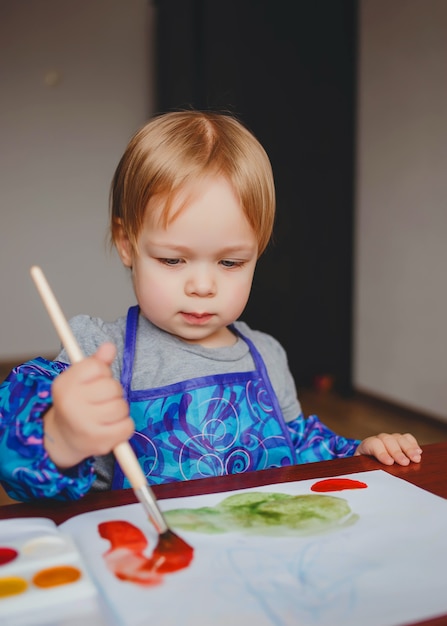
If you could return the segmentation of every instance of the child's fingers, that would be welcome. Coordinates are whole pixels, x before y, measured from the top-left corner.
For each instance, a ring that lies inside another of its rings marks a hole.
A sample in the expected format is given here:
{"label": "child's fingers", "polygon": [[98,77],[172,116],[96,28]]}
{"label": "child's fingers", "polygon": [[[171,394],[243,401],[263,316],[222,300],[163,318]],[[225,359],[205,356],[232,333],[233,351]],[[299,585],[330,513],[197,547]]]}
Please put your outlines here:
{"label": "child's fingers", "polygon": [[101,377],[90,382],[87,382],[85,386],[86,392],[86,400],[90,401],[92,405],[96,406],[123,398],[123,389],[119,381],[111,377]]}
{"label": "child's fingers", "polygon": [[100,346],[94,355],[95,358],[110,366],[115,358],[116,354],[116,348],[114,344],[110,342],[106,342]]}
{"label": "child's fingers", "polygon": [[379,439],[383,444],[385,448],[386,452],[391,459],[391,462],[396,462],[401,465],[407,465],[411,462],[404,452],[402,448],[403,436],[399,434],[386,435],[379,435]]}
{"label": "child's fingers", "polygon": [[397,433],[393,435],[402,452],[406,457],[412,461],[417,463],[421,461],[422,450],[419,445],[416,439],[411,433],[401,434]]}
{"label": "child's fingers", "polygon": [[[91,382],[103,377],[112,378],[113,375],[110,367],[116,355],[116,347],[111,343],[108,342],[101,345],[96,352],[96,353],[89,357],[87,357],[81,361],[73,364],[64,374],[70,372],[70,376],[79,383],[84,383]],[[55,382],[58,381],[56,377]]]}
{"label": "child's fingers", "polygon": [[99,347],[95,354],[74,364],[53,380],[53,406],[46,420],[46,428],[55,441],[51,453],[52,460],[62,467],[70,467],[88,456],[107,454],[117,445],[129,439],[134,431],[134,424],[129,415],[129,408],[124,396],[121,384],[114,378],[110,366],[116,355],[116,347],[111,343],[105,343]]}
{"label": "child's fingers", "polygon": [[[107,454],[111,451],[119,444],[130,439],[134,432],[135,425],[133,421],[129,416],[127,406],[123,412],[121,420],[115,421],[117,413],[113,413],[113,417],[114,421],[108,423],[104,422],[101,426],[97,425],[91,429],[88,434],[91,445],[91,454],[96,455],[103,455]],[[107,415],[104,415],[104,419],[107,420]],[[109,412],[109,419],[112,414]]]}
{"label": "child's fingers", "polygon": [[404,466],[409,464],[410,460],[414,462],[420,462],[422,452],[415,438],[410,434],[401,434],[399,433],[391,434],[382,433],[374,437],[370,437],[364,440],[360,445],[357,453],[373,455],[382,463],[386,465],[391,465],[395,462]]}
{"label": "child's fingers", "polygon": [[80,413],[69,413],[70,401],[68,407],[62,406],[56,418],[57,428],[65,443],[77,457],[76,462],[91,455],[100,455],[107,454],[118,444],[129,439],[133,434],[135,426],[129,415],[129,406],[121,394],[121,397],[95,404],[84,399],[80,403]]}
{"label": "child's fingers", "polygon": [[118,398],[110,398],[96,404],[91,402],[88,407],[88,411],[91,416],[90,424],[86,423],[85,428],[95,428],[102,429],[106,427],[108,428],[129,419],[129,405],[122,395]]}
{"label": "child's fingers", "polygon": [[393,445],[392,439],[388,440],[393,436],[385,434],[381,434],[376,437],[372,437],[370,443],[371,450],[370,454],[374,456],[382,463],[386,465],[393,465],[396,460],[397,460],[396,455],[399,450],[402,455],[402,453],[398,447]]}
{"label": "child's fingers", "polygon": [[409,433],[405,434],[395,433],[393,434],[383,434],[379,435],[379,439],[383,444],[386,450],[386,452],[393,461],[404,466],[408,465],[411,461],[416,462],[420,462],[421,458],[421,450],[418,445],[416,439]]}

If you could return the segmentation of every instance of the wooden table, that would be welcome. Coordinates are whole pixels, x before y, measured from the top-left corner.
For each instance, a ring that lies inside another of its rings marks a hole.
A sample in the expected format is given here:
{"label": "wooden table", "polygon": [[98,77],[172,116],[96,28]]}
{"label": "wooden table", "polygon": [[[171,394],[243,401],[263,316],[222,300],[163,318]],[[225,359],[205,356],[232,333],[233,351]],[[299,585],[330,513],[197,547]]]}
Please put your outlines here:
{"label": "wooden table", "polygon": [[[395,465],[387,467],[368,457],[362,456],[261,471],[235,475],[154,486],[153,490],[158,499],[214,493],[239,489],[251,488],[268,484],[318,478],[381,469],[439,496],[447,498],[447,441],[423,446],[423,452],[421,464],[404,467]],[[0,519],[18,517],[44,516],[53,519],[56,523],[60,523],[74,516],[88,511],[134,503],[136,499],[131,489],[86,495],[82,500],[74,502],[64,502],[42,501],[32,504],[24,503],[0,506]],[[447,626],[447,614],[446,616],[417,623],[426,626]]]}

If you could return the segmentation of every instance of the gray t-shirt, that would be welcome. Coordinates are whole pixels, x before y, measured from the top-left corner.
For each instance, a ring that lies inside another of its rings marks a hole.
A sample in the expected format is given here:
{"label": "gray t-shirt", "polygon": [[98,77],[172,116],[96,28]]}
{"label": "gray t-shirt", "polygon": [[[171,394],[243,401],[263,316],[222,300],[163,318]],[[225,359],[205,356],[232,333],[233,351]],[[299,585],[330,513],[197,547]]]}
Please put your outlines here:
{"label": "gray t-shirt", "polygon": [[[135,358],[133,369],[132,386],[133,390],[161,387],[193,378],[230,372],[250,371],[254,369],[254,364],[248,345],[239,336],[232,346],[217,348],[208,348],[195,344],[189,344],[158,328],[140,314],[139,318]],[[286,353],[277,340],[265,333],[253,330],[243,322],[239,321],[234,324],[238,331],[247,336],[255,345],[263,359],[286,422],[296,419],[301,412],[294,381],[288,366]],[[117,346],[117,356],[112,366],[114,376],[119,380],[121,375],[126,325],[126,317],[122,317],[114,322],[108,322],[85,315],[78,315],[70,320],[70,325],[81,348],[86,356],[92,355],[103,342],[110,341]],[[98,477],[93,488],[99,490],[110,488],[113,471],[113,455],[106,457],[97,457],[95,465]],[[63,349],[56,360],[70,363],[68,356]]]}

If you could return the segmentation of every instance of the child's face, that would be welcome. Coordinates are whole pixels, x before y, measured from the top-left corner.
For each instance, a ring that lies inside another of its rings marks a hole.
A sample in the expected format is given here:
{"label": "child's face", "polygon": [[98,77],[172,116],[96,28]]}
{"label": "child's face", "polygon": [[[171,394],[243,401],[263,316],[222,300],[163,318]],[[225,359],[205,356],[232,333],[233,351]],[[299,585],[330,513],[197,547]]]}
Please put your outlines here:
{"label": "child's face", "polygon": [[256,235],[247,220],[238,201],[226,179],[220,177],[206,179],[194,187],[185,189],[175,200],[172,209],[173,216],[186,197],[186,203],[178,215],[164,228],[157,219],[160,204],[147,211],[137,242],[137,254],[133,253],[127,241],[116,244],[125,265],[132,268],[134,290],[142,312],[152,323],[183,340],[209,347],[231,345],[236,339],[226,327],[240,316],[248,300],[257,259],[258,246]]}

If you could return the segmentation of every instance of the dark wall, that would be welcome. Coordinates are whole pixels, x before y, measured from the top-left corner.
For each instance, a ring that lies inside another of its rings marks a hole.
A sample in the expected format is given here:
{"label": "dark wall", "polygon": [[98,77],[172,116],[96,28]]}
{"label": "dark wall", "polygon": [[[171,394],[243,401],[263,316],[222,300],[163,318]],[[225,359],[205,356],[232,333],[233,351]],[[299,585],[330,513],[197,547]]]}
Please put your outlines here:
{"label": "dark wall", "polygon": [[274,170],[277,193],[277,217],[273,242],[259,262],[250,302],[243,317],[249,324],[276,336],[287,349],[291,368],[298,385],[308,385],[317,374],[332,374],[340,391],[348,391],[351,386],[352,257],[355,104],[356,0],[163,0],[159,0],[157,40],[158,111],[186,108],[224,109],[233,112],[252,130],[267,150]]}

